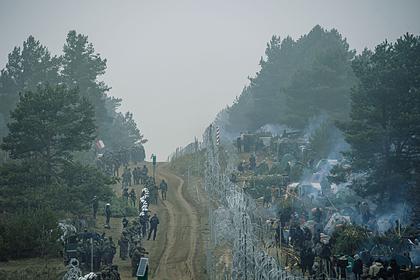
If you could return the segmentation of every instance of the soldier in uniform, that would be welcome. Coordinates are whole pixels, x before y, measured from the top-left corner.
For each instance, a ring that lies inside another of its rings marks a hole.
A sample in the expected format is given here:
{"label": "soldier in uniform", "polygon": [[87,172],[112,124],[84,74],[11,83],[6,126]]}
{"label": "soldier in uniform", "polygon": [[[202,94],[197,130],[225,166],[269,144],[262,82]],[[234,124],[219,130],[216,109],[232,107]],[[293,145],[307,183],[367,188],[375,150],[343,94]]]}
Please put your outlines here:
{"label": "soldier in uniform", "polygon": [[109,221],[110,223],[111,213],[111,207],[110,203],[107,203],[105,208],[106,222],[105,226],[106,228],[110,228]]}
{"label": "soldier in uniform", "polygon": [[138,244],[137,243],[136,247],[133,252],[131,257],[132,271],[132,276],[135,277],[137,272],[139,263],[141,258],[147,253],[144,248],[143,248]]}
{"label": "soldier in uniform", "polygon": [[118,242],[118,243],[120,247],[120,257],[123,261],[124,260],[127,258],[128,252],[128,248],[129,240],[127,236],[127,232],[125,231],[123,231],[120,239]]}
{"label": "soldier in uniform", "polygon": [[153,184],[150,189],[150,198],[153,203],[157,205],[158,199],[158,189],[156,185],[154,184]]}
{"label": "soldier in uniform", "polygon": [[128,200],[129,196],[128,190],[129,189],[125,188],[123,190],[122,196],[124,200],[125,203],[128,204]]}
{"label": "soldier in uniform", "polygon": [[93,219],[97,220],[96,219],[97,211],[98,211],[99,203],[97,197],[98,196],[94,196],[92,200],[93,215]]}
{"label": "soldier in uniform", "polygon": [[103,261],[105,265],[112,265],[114,256],[116,252],[116,247],[112,239],[112,237],[110,237],[104,242],[103,257]]}
{"label": "soldier in uniform", "polygon": [[150,240],[152,232],[153,232],[153,240],[155,240],[157,232],[157,227],[159,223],[159,220],[156,213],[155,213],[152,218],[151,217],[149,224],[150,222],[150,228],[148,236],[148,240]]}
{"label": "soldier in uniform", "polygon": [[146,181],[148,173],[148,169],[146,165],[143,165],[143,167],[141,171],[141,182],[142,184],[146,183]]}
{"label": "soldier in uniform", "polygon": [[95,271],[99,271],[101,265],[102,251],[101,244],[97,241],[95,239],[93,246],[93,270]]}
{"label": "soldier in uniform", "polygon": [[127,173],[127,180],[128,186],[131,186],[132,184],[132,175],[131,170],[132,169],[128,168]]}
{"label": "soldier in uniform", "polygon": [[141,214],[140,212],[140,217],[139,219],[141,227],[141,231],[143,238],[146,236],[146,232],[148,220],[148,216],[147,213],[142,212]]}
{"label": "soldier in uniform", "polygon": [[163,178],[160,184],[161,193],[162,197],[162,200],[166,200],[166,196],[168,188],[168,186],[165,180]]}
{"label": "soldier in uniform", "polygon": [[130,203],[134,208],[136,204],[136,194],[134,190],[135,189],[131,189],[130,194],[129,192]]}

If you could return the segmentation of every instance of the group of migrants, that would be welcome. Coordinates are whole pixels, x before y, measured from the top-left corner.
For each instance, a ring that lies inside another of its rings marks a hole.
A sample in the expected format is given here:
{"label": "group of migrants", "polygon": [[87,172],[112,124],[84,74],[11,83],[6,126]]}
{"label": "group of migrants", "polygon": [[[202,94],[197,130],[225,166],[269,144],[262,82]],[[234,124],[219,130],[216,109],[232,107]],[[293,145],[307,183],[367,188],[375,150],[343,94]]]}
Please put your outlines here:
{"label": "group of migrants", "polygon": [[245,160],[241,161],[238,166],[237,169],[240,173],[244,173],[246,170],[255,171],[256,169],[257,164],[256,163],[256,158],[254,154],[251,154],[249,158],[249,160],[248,165]]}
{"label": "group of migrants", "polygon": [[[352,278],[357,280],[362,279],[399,279],[400,275],[402,271],[409,271],[412,267],[409,251],[399,252],[393,252],[389,255],[383,255],[379,256],[366,249],[362,249],[353,255],[333,255],[333,244],[330,242],[333,231],[338,227],[350,222],[338,214],[334,214],[328,213],[320,207],[314,207],[308,215],[287,209],[284,209],[279,212],[278,218],[268,221],[271,227],[275,232],[274,237],[276,245],[289,246],[296,253],[299,260],[302,274],[318,279],[334,278],[339,279],[345,279]],[[368,207],[366,203],[361,203],[359,214],[363,220],[369,211]],[[389,229],[389,234],[396,233],[400,226],[397,220],[395,228]]]}
{"label": "group of migrants", "polygon": [[[273,217],[271,213],[265,210],[269,232],[273,242],[266,243],[283,248],[282,253],[287,255],[286,263],[293,263],[300,267],[302,275],[311,279],[417,279],[405,277],[418,273],[416,277],[420,277],[420,269],[415,270],[410,254],[414,248],[420,248],[420,229],[414,234],[409,234],[410,228],[414,229],[415,225],[407,226],[402,234],[400,221],[395,221],[395,226],[391,227],[390,232],[380,234],[396,236],[401,245],[393,246],[389,244],[378,244],[376,240],[379,235],[379,222],[375,214],[377,208],[366,199],[359,198],[352,204],[348,201],[336,204],[330,201],[336,197],[331,195],[331,186],[320,180],[318,185],[311,185],[318,182],[290,183],[292,165],[290,161],[275,165],[279,171],[267,173],[261,172],[261,165],[272,156],[268,153],[262,154],[245,147],[246,135],[236,138],[237,153],[247,153],[248,159],[238,162],[237,169],[230,175],[230,180],[235,183],[243,181],[244,190],[256,199],[257,204],[261,201],[262,207],[273,209],[277,208],[278,214]],[[356,248],[342,250],[338,247],[336,238],[340,228],[359,228],[366,233],[366,242]],[[316,175],[314,160],[308,159],[308,171]],[[383,246],[390,249],[385,253],[380,253],[374,251],[375,246]],[[261,186],[255,185],[248,187],[249,180],[262,181]],[[280,177],[274,184],[271,179],[275,178],[272,174]],[[261,163],[257,163],[257,156],[264,159]],[[270,174],[265,177],[254,178],[265,174]],[[279,153],[277,148],[274,152]]]}

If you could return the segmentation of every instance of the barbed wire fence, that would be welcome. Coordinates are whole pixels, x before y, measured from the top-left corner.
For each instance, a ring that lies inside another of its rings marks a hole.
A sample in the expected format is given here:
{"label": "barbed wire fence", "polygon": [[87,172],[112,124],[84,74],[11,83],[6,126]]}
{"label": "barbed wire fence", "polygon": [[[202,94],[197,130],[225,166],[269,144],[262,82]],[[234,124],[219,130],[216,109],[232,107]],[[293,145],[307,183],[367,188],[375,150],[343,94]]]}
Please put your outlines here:
{"label": "barbed wire fence", "polygon": [[[267,253],[261,241],[264,237],[264,224],[255,216],[256,210],[255,201],[246,194],[240,186],[230,180],[229,176],[235,168],[236,154],[228,152],[230,147],[223,146],[228,154],[226,165],[223,171],[220,165],[219,156],[220,146],[217,145],[214,127],[210,126],[205,132],[203,138],[203,145],[206,150],[206,157],[204,177],[204,187],[211,201],[209,208],[209,230],[210,234],[207,252],[207,269],[210,280],[240,280],[257,279],[261,280],[270,279],[299,279],[282,269],[277,259]],[[220,247],[229,256],[221,260],[216,258],[223,258],[223,252],[220,252]],[[230,264],[225,263],[230,260]]]}

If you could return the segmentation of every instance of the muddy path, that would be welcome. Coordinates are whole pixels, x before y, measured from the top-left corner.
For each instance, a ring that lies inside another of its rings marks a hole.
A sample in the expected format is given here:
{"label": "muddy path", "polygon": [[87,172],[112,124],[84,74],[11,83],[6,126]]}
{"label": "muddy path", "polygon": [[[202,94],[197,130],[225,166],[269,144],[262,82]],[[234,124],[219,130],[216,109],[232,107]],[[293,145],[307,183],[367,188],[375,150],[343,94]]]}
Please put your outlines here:
{"label": "muddy path", "polygon": [[[168,163],[158,163],[156,178],[158,186],[162,179],[166,180],[168,184],[167,200],[163,200],[159,191],[158,205],[152,204],[150,206],[151,216],[155,213],[158,215],[160,222],[158,228],[156,240],[143,240],[143,245],[149,253],[149,279],[158,280],[180,279],[185,280],[196,280],[207,279],[205,272],[205,241],[202,234],[206,232],[207,214],[204,201],[203,192],[199,185],[198,179],[188,185],[179,175],[170,170]],[[98,229],[107,233],[107,236],[112,236],[115,241],[117,241],[122,231],[121,219],[111,218],[111,229],[103,229],[103,219],[102,215],[98,220]],[[118,265],[122,280],[129,279],[134,279],[131,275],[131,267],[130,260],[120,260],[117,252],[113,262]],[[121,194],[121,187],[117,185],[113,190],[120,196]],[[136,193],[140,193],[142,185],[131,186],[135,189]],[[147,163],[150,173],[152,169],[151,165]]]}
{"label": "muddy path", "polygon": [[[166,280],[167,279],[199,279],[194,266],[194,258],[197,253],[197,245],[199,237],[199,216],[195,206],[184,197],[184,192],[185,184],[184,180],[173,173],[168,169],[168,165],[163,164],[158,167],[158,177],[165,179],[168,183],[168,189],[167,200],[160,202],[166,211],[168,219],[168,224],[160,226],[160,230],[164,230],[166,235],[163,253],[155,270],[152,269],[152,279]],[[145,244],[147,246],[152,240]]]}

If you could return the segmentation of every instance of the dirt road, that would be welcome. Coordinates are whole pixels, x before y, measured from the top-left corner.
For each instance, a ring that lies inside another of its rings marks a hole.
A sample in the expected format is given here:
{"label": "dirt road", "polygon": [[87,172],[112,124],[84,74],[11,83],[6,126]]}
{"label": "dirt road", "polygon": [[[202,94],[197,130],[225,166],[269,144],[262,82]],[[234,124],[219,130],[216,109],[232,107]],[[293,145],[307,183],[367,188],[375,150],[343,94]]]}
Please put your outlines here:
{"label": "dirt road", "polygon": [[[150,206],[151,214],[157,213],[160,221],[156,240],[143,240],[143,245],[149,253],[149,279],[158,280],[180,279],[185,280],[198,280],[205,279],[204,273],[205,269],[205,255],[202,234],[205,226],[207,215],[204,211],[203,203],[198,201],[200,200],[197,183],[190,183],[191,187],[187,185],[184,180],[170,171],[168,164],[159,162],[156,175],[158,185],[163,178],[167,181],[168,187],[167,200],[163,201],[160,196],[157,205],[151,204]],[[131,276],[131,267],[129,259],[124,261],[118,258],[118,253],[114,259],[119,268],[122,280],[129,279],[133,279]],[[120,219],[111,218],[111,230],[104,230],[117,241],[122,230]],[[133,186],[137,193],[140,193],[141,185]],[[121,195],[120,187],[115,188],[118,195]],[[149,171],[153,168],[148,164]],[[99,224],[103,224],[102,220]]]}
{"label": "dirt road", "polygon": [[[183,192],[185,185],[183,179],[168,171],[165,165],[161,165],[158,169],[158,177],[163,178],[168,182],[169,187],[166,201],[160,201],[167,213],[168,219],[168,224],[160,226],[160,234],[165,229],[165,240],[164,249],[157,266],[154,271],[152,267],[152,279],[166,280],[167,279],[199,279],[196,275],[196,270],[194,266],[194,257],[197,252],[197,246],[199,231],[199,218],[196,210],[192,204],[185,198]],[[152,241],[148,241],[144,244],[151,251],[153,246]],[[153,257],[152,252],[151,253],[151,259]]]}

